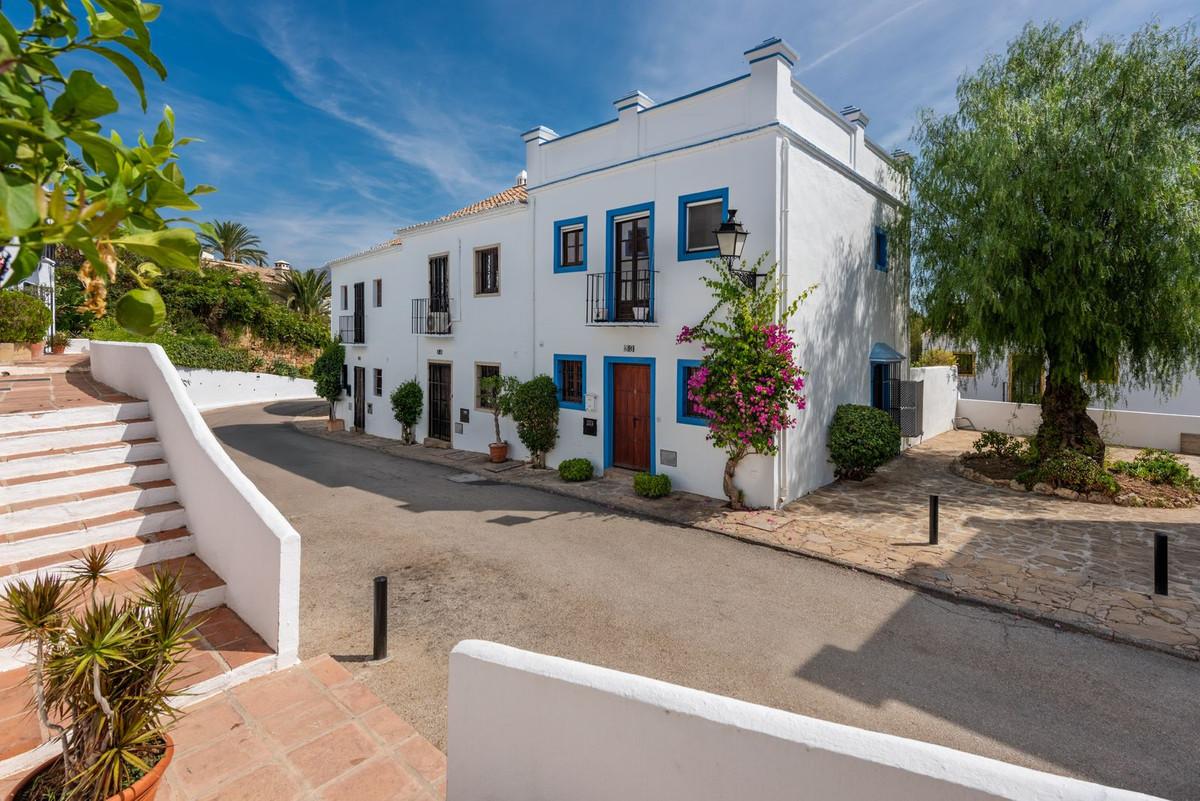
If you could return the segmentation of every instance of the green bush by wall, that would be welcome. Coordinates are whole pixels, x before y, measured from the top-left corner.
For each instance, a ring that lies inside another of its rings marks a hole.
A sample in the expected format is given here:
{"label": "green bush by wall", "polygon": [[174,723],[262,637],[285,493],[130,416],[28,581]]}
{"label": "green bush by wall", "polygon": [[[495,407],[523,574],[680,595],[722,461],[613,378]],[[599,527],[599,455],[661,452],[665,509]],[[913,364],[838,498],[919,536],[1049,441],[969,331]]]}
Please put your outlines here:
{"label": "green bush by wall", "polygon": [[847,404],[838,407],[832,420],[828,443],[831,459],[835,466],[835,475],[841,478],[862,480],[899,453],[901,438],[899,427],[885,411],[868,406]]}

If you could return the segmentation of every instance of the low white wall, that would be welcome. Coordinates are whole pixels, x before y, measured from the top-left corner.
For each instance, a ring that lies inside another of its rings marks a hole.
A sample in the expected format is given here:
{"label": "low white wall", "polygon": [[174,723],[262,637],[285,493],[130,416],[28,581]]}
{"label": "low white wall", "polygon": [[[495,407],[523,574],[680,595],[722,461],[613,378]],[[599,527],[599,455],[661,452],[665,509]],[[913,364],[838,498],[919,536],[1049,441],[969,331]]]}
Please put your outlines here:
{"label": "low white wall", "polygon": [[1152,797],[1048,774],[930,744],[836,724],[633,675],[481,641],[463,641],[450,656],[448,801],[610,801],[633,798],[679,801],[750,799],[757,801],[877,801],[881,799],[921,799],[925,801],[994,801],[998,799],[1104,801],[1130,801]]}
{"label": "low white wall", "polygon": [[[1179,451],[1182,433],[1200,433],[1200,416],[1098,409],[1089,409],[1089,414],[1098,424],[1102,438],[1109,444],[1143,448],[1157,448],[1175,452]],[[957,418],[968,418],[975,429],[1001,431],[1015,435],[1028,436],[1035,433],[1041,421],[1040,406],[1033,404],[1018,404],[960,398],[957,405]],[[967,422],[960,419],[960,426]]]}
{"label": "low white wall", "polygon": [[176,367],[188,396],[199,409],[203,411],[239,405],[272,401],[316,398],[314,382],[310,379],[292,378],[270,374],[211,370],[198,368]]}
{"label": "low white wall", "polygon": [[153,418],[196,543],[196,553],[225,581],[227,604],[277,652],[281,667],[297,660],[300,563],[300,536],[284,517],[241,472],[220,446],[186,393],[182,380],[159,345],[137,343],[91,342],[91,372],[97,380],[127,394],[148,401]]}
{"label": "low white wall", "polygon": [[921,437],[911,438],[910,443],[917,444],[952,429],[958,401],[957,367],[942,367],[911,368],[909,372],[909,380],[923,382],[922,418],[923,433]]}

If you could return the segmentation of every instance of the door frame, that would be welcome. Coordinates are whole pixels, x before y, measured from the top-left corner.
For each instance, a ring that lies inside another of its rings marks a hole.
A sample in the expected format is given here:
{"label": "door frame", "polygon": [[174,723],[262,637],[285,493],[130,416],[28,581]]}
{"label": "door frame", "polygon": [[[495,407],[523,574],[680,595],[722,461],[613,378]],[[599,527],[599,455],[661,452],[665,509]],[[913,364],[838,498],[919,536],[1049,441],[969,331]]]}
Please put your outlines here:
{"label": "door frame", "polygon": [[[366,405],[366,367],[355,365],[353,369],[353,417],[352,428],[357,431],[365,431]],[[358,425],[361,419],[362,425]]]}
{"label": "door frame", "polygon": [[649,414],[650,431],[649,450],[649,474],[657,474],[656,441],[657,420],[656,415],[656,360],[652,357],[621,357],[605,356],[603,360],[604,380],[604,436],[603,465],[604,469],[612,468],[613,448],[613,364],[628,364],[645,365],[649,367],[650,389]]}
{"label": "door frame", "polygon": [[[426,361],[426,436],[430,439],[436,439],[452,444],[454,432],[453,397],[453,361],[435,359]],[[448,372],[447,390],[448,394],[447,405],[448,439],[444,440],[434,436],[431,429],[432,419],[432,409],[433,395],[429,379],[430,368],[435,365],[446,367]]]}

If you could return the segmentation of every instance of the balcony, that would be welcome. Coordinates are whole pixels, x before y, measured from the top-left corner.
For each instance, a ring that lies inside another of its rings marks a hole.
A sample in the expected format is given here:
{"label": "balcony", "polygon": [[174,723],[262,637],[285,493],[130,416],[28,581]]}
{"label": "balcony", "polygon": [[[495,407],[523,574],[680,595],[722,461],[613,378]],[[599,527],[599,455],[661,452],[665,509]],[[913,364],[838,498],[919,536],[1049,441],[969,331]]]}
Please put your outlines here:
{"label": "balcony", "polygon": [[365,344],[365,316],[360,314],[352,314],[350,315],[340,315],[339,320],[339,338],[343,344]]}
{"label": "balcony", "polygon": [[625,326],[636,327],[657,325],[655,302],[655,282],[657,270],[637,270],[635,271],[590,273],[586,275],[587,280],[586,297],[586,326]]}
{"label": "balcony", "polygon": [[436,296],[429,298],[417,298],[412,300],[412,333],[430,336],[452,336],[452,316],[453,298]]}

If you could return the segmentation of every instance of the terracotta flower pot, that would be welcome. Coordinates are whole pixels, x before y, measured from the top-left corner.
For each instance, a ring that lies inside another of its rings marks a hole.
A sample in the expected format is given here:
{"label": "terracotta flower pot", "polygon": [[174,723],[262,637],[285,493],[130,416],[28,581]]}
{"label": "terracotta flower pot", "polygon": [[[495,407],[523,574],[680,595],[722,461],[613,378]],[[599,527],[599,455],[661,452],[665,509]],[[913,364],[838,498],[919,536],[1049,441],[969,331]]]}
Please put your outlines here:
{"label": "terracotta flower pot", "polygon": [[44,352],[44,343],[41,342],[28,343],[31,358],[34,359],[41,357]]}
{"label": "terracotta flower pot", "polygon": [[[109,797],[108,801],[154,801],[163,776],[173,757],[174,742],[169,735],[164,735],[166,745],[164,754],[152,770],[120,793]],[[29,774],[5,797],[5,801],[15,801],[26,786],[37,776],[59,761],[62,757],[56,757],[42,764],[39,768]]]}
{"label": "terracotta flower pot", "polygon": [[345,430],[345,421],[339,417],[331,420],[327,420],[327,431],[333,432]]}
{"label": "terracotta flower pot", "polygon": [[65,353],[66,345],[51,345],[51,354],[56,355],[61,355]]}
{"label": "terracotta flower pot", "polygon": [[504,441],[499,443],[493,443],[489,444],[489,449],[490,461],[494,463],[501,463],[507,461],[509,445]]}

